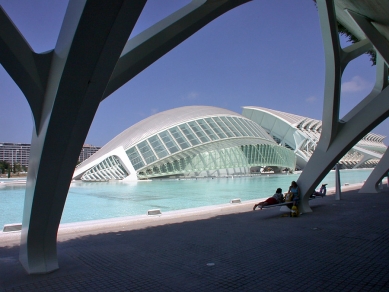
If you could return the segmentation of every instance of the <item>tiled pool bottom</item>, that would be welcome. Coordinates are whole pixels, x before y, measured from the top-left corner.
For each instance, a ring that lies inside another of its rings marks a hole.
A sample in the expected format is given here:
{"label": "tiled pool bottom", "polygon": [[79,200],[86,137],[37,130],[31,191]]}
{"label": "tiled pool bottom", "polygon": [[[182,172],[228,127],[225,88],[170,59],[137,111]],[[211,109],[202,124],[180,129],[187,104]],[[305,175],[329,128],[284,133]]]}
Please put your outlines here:
{"label": "tiled pool bottom", "polygon": [[[76,182],[71,184],[61,223],[66,223],[111,218],[144,214],[151,209],[160,209],[162,212],[228,203],[235,198],[239,198],[243,201],[257,199],[266,198],[272,195],[279,186],[286,191],[292,180],[297,180],[299,174],[273,174],[249,177],[245,177],[186,180],[161,180],[134,182],[96,182],[92,183]],[[0,228],[5,224],[21,222],[25,189],[25,185],[9,185],[5,186],[0,184]],[[366,180],[372,170],[341,170],[341,183],[355,184]],[[331,171],[323,181],[330,187],[335,186],[335,173]]]}

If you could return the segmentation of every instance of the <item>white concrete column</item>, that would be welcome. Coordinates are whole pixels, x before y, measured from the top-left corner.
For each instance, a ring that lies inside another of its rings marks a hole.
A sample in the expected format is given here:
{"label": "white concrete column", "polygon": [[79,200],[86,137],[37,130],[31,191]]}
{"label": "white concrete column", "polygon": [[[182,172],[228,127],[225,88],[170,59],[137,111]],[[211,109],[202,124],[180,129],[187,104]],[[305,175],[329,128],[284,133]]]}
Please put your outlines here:
{"label": "white concrete column", "polygon": [[57,232],[72,176],[81,149],[100,102],[162,56],[219,16],[250,0],[194,0],[156,24],[133,38],[129,37],[147,0],[112,0],[108,1],[70,0],[55,49],[41,55],[34,53],[27,42],[1,8],[0,11],[0,52],[0,62],[25,95],[34,116],[34,125],[23,215],[23,226],[21,235],[20,260],[28,273],[48,273],[58,268],[56,241]]}
{"label": "white concrete column", "polygon": [[341,74],[349,62],[367,51],[371,46],[371,42],[375,46],[388,49],[388,44],[378,37],[363,40],[344,49],[340,47],[337,29],[337,22],[334,4],[332,0],[317,0],[326,59],[326,70],[323,115],[322,133],[316,149],[298,180],[303,195],[300,205],[301,212],[311,212],[309,205],[309,196],[324,177],[334,166],[354,145],[377,125],[388,117],[389,105],[389,90],[387,86],[387,68],[381,56],[377,53],[377,74],[375,86],[371,93],[367,96],[344,117],[339,120]]}
{"label": "white concrete column", "polygon": [[340,165],[341,164],[337,163],[335,169],[335,185],[336,187],[335,200],[341,200],[341,190],[340,173]]}
{"label": "white concrete column", "polygon": [[378,184],[384,177],[388,175],[389,167],[389,149],[387,149],[383,156],[366,181],[362,187],[359,192],[362,193],[379,193],[380,189],[378,188]]}

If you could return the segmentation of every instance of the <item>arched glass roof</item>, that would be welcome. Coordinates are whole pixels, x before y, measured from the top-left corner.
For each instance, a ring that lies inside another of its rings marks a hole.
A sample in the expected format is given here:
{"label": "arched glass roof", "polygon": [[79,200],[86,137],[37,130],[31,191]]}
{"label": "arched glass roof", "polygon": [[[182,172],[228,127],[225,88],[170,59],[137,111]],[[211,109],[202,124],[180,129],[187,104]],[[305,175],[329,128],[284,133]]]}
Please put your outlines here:
{"label": "arched glass roof", "polygon": [[[224,131],[218,130],[220,127],[215,120],[211,123],[217,123],[218,127],[208,129],[210,126],[206,120],[202,125],[192,122],[200,119],[204,120],[208,118],[222,116],[235,117],[249,121],[248,119],[235,112],[226,109],[210,106],[185,106],[158,113],[143,120],[125,130],[110,141],[105,145],[96,153],[76,167],[79,168],[84,167],[93,161],[122,146],[126,151],[135,145],[154,136],[158,133],[158,138],[151,143],[158,143],[162,139],[161,134],[165,139],[169,139],[169,136],[165,137],[164,135],[159,133],[184,123],[189,126],[189,131],[195,131],[196,125],[199,129],[194,136],[204,144],[208,138],[211,142],[222,138],[218,135],[226,135],[228,138],[232,130]],[[256,135],[262,136],[264,139],[273,140],[262,127],[252,122],[249,126],[239,125],[243,122],[236,122],[238,123],[233,132],[235,136],[241,134],[238,129],[244,132],[246,136],[251,136],[255,130]],[[165,152],[159,153],[159,149],[164,149],[158,147],[156,156],[159,157]],[[193,147],[197,140],[192,139],[189,144]],[[168,148],[174,151],[174,147],[168,143]],[[178,150],[182,150],[181,146],[185,148],[185,144],[182,144]],[[165,135],[173,135],[170,131]],[[178,134],[183,131],[180,127]],[[221,123],[225,127],[229,127],[225,124]],[[149,159],[153,159],[151,154]],[[163,146],[164,141],[160,142]]]}
{"label": "arched glass roof", "polygon": [[208,150],[221,146],[220,142],[224,142],[229,141],[229,147],[247,144],[276,144],[266,131],[255,123],[247,119],[235,115],[234,116],[228,115],[224,115],[210,116],[196,119],[182,123],[156,133],[147,139],[145,139],[125,150],[135,170],[139,170],[164,158],[173,155],[183,152],[195,147],[198,150],[205,151],[204,147]]}
{"label": "arched glass roof", "polygon": [[[132,173],[132,166],[139,178],[196,172],[215,167],[225,168],[272,165],[294,169],[295,163],[295,157],[294,153],[278,145],[263,128],[253,121],[237,113],[221,108],[206,106],[188,106],[159,113],[144,120],[127,129],[113,139],[87,160],[78,166],[75,173],[75,177],[82,175],[82,179],[90,180],[107,179],[117,179]],[[244,152],[245,147],[257,147],[255,151]],[[115,155],[124,155],[124,157],[116,159]],[[126,167],[129,172],[123,172]],[[123,163],[123,169],[119,166]]]}

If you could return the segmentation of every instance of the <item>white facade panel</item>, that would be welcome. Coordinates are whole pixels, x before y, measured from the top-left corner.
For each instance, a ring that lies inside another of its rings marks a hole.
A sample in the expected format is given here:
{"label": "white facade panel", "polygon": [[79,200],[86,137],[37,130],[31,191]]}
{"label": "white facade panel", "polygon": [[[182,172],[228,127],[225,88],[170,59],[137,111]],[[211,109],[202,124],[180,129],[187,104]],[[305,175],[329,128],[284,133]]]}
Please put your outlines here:
{"label": "white facade panel", "polygon": [[[287,113],[265,108],[251,106],[243,107],[242,115],[249,118],[268,131],[280,144],[293,149],[297,157],[297,166],[302,169],[310,158],[320,138],[322,121]],[[383,143],[384,136],[371,133],[369,133],[348,153],[339,161],[345,168],[366,167],[374,167],[381,158],[387,147]]]}

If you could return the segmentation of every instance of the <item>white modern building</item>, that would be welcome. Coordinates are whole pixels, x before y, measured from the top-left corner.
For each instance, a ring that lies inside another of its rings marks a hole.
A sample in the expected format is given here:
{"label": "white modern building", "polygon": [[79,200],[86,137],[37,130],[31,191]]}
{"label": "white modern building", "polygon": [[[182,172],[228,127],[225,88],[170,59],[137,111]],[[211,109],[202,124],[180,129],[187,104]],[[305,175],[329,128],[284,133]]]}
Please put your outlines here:
{"label": "white modern building", "polygon": [[218,176],[242,174],[250,173],[250,167],[259,167],[269,166],[280,169],[286,168],[294,170],[296,161],[294,152],[276,143],[268,133],[259,125],[237,113],[225,109],[208,106],[187,106],[162,112],[145,119],[127,129],[110,141],[96,153],[79,165],[74,172],[73,179],[88,181],[113,180],[135,180],[159,177],[192,176]]}
{"label": "white modern building", "polygon": [[[253,106],[244,106],[242,115],[256,123],[266,130],[269,135],[280,145],[284,146],[294,151],[296,155],[296,159],[297,168],[303,169],[307,163],[316,147],[320,137],[322,128],[322,121],[283,112],[265,108]],[[382,141],[387,137],[377,134],[369,133],[352,148],[339,162],[345,168],[371,168],[376,166],[388,147]]]}

